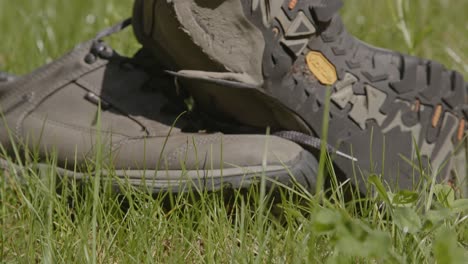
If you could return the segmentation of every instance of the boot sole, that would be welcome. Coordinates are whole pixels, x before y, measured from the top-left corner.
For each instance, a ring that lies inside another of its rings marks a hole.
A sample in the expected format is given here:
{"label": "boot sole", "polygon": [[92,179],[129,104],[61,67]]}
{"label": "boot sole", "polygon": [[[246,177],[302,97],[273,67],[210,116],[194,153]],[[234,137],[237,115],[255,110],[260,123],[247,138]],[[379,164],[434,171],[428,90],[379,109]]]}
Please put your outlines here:
{"label": "boot sole", "polygon": [[[241,168],[228,168],[221,170],[217,169],[213,170],[209,169],[203,170],[189,170],[185,171],[177,170],[160,171],[150,170],[115,170],[110,173],[104,169],[102,172],[102,180],[107,176],[111,176],[116,191],[122,191],[121,186],[128,184],[139,189],[147,190],[152,193],[167,192],[180,193],[192,190],[199,191],[216,191],[224,188],[239,189],[247,188],[252,185],[260,183],[263,174],[265,175],[267,188],[271,188],[279,183],[287,186],[291,186],[297,184],[309,190],[315,188],[317,169],[318,165],[315,158],[308,151],[303,151],[291,164],[283,166],[279,165],[262,167],[263,166],[253,166]],[[90,174],[86,173],[75,172],[58,167],[53,167],[47,164],[40,163],[32,167],[39,171],[54,171],[60,179],[67,178],[83,182],[90,182]],[[0,169],[11,171],[15,171],[15,176],[23,183],[28,182],[21,175],[23,170],[30,169],[31,167],[20,167],[19,165],[8,162],[4,159],[0,159]]]}
{"label": "boot sole", "polygon": [[[307,46],[296,56],[294,50],[289,50],[294,61],[290,75],[279,81],[270,81],[260,89],[262,93],[277,100],[303,119],[318,137],[322,137],[323,113],[327,89],[332,89],[328,133],[328,141],[342,152],[349,154],[359,159],[356,163],[338,156],[334,157],[335,164],[346,175],[357,175],[358,179],[374,174],[382,175],[390,185],[412,189],[424,175],[436,177],[440,180],[457,180],[456,182],[466,184],[467,172],[466,150],[461,150],[454,154],[458,148],[466,148],[466,133],[468,129],[468,86],[460,73],[448,70],[436,62],[425,60],[370,46],[356,39],[347,33],[339,18],[335,15],[334,20],[324,32],[307,40]],[[294,11],[288,10],[287,17],[291,18],[291,24],[303,12],[298,7]],[[275,57],[278,47],[269,47],[263,56],[267,58]],[[269,65],[271,70],[267,76],[275,76],[275,68],[279,65]],[[266,39],[267,46],[278,41],[273,39]],[[359,186],[364,187],[366,180],[359,180]],[[316,17],[312,17],[316,25],[320,24]],[[423,159],[418,160],[417,151]],[[283,44],[282,48],[286,49],[291,48]],[[426,165],[431,162],[432,170]]]}

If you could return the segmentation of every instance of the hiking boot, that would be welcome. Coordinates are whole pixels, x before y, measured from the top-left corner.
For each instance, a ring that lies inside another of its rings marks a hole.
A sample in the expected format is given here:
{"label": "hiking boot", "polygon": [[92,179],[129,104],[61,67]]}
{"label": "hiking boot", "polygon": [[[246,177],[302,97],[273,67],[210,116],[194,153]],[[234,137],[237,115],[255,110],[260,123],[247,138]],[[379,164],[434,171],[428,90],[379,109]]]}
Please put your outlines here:
{"label": "hiking boot", "polygon": [[[274,181],[289,185],[296,182],[310,189],[314,188],[317,163],[314,157],[296,143],[274,136],[247,134],[224,134],[217,132],[201,131],[200,120],[189,120],[184,114],[176,121],[185,108],[183,103],[169,101],[165,91],[174,91],[173,80],[156,72],[157,66],[153,67],[150,74],[146,71],[144,51],[132,59],[121,56],[98,38],[79,45],[69,53],[53,62],[25,76],[16,77],[3,73],[0,83],[0,106],[3,118],[0,130],[0,169],[20,169],[26,166],[13,165],[9,160],[17,164],[38,162],[38,168],[51,166],[52,152],[56,154],[59,175],[75,177],[80,180],[86,177],[91,165],[97,162],[94,154],[98,148],[102,148],[102,155],[105,166],[103,174],[114,180],[116,185],[127,182],[136,186],[145,186],[155,193],[164,190],[179,192],[192,186],[200,190],[215,190],[223,187],[242,188],[259,181],[264,174],[270,187]],[[121,28],[123,24],[100,35],[104,35]]]}
{"label": "hiking boot", "polygon": [[425,175],[458,184],[462,190],[466,190],[467,158],[466,138],[468,111],[467,85],[460,73],[446,69],[439,63],[373,47],[357,39],[347,32],[337,12],[343,4],[340,0],[270,0],[204,0],[136,0],[134,8],[134,27],[137,38],[145,47],[154,51],[178,79],[179,83],[188,89],[202,110],[221,116],[228,115],[246,124],[299,131],[287,137],[301,143],[305,138],[303,133],[321,139],[325,105],[330,91],[328,143],[347,155],[332,155],[336,170],[350,178],[356,177],[363,191],[367,176],[374,174],[381,175],[392,186],[412,189]]}

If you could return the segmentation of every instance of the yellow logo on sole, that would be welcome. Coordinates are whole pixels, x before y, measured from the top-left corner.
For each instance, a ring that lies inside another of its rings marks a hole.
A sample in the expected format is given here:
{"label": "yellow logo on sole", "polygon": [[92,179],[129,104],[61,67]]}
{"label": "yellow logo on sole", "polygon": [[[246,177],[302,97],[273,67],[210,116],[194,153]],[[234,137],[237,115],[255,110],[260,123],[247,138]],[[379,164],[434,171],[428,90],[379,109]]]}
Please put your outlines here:
{"label": "yellow logo on sole", "polygon": [[325,85],[333,85],[337,80],[337,74],[335,66],[325,57],[322,53],[314,51],[310,51],[306,56],[306,62],[309,69],[319,81],[321,83]]}

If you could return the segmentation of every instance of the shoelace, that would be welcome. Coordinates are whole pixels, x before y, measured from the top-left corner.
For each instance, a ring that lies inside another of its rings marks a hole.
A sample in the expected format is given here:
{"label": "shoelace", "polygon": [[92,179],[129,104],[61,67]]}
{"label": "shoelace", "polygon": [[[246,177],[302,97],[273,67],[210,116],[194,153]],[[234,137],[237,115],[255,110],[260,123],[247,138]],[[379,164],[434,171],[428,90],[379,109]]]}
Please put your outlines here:
{"label": "shoelace", "polygon": [[[121,31],[131,25],[132,21],[131,17],[124,20],[110,27],[106,28],[101,31],[95,36],[94,41],[91,52],[94,56],[99,56],[105,58],[109,58],[115,52],[111,49],[101,41],[103,37],[104,38],[113,34]],[[7,82],[11,81],[15,79],[15,75],[9,74],[10,73],[0,71],[0,82]],[[89,63],[92,63],[93,58],[89,57],[84,59]]]}
{"label": "shoelace", "polygon": [[[287,139],[296,143],[303,146],[307,146],[319,150],[321,149],[322,141],[320,138],[315,137],[295,131],[281,131],[273,134],[273,135],[281,137]],[[357,162],[359,160],[352,156],[342,152],[338,150],[329,144],[326,144],[326,149],[329,153],[333,153],[341,157]]]}
{"label": "shoelace", "polygon": [[[131,18],[129,18],[117,23],[113,26],[106,28],[98,33],[94,39],[95,41],[93,44],[90,54],[106,58],[111,57],[114,51],[103,42],[102,43],[102,38],[104,38],[120,31],[131,25],[132,21]],[[320,138],[314,137],[300,132],[294,131],[281,131],[273,134],[274,135],[294,142],[300,145],[310,147],[314,149],[321,150],[322,141]],[[339,156],[356,162],[358,159],[352,156],[342,152],[330,145],[326,143],[326,149],[329,153],[333,153]],[[173,77],[177,80],[177,75]]]}
{"label": "shoelace", "polygon": [[97,33],[97,34],[94,39],[99,40],[100,40],[115,33],[119,32],[131,25],[132,25],[132,18],[128,18],[126,19],[121,21],[110,27],[104,29]]}
{"label": "shoelace", "polygon": [[104,29],[97,33],[93,40],[93,43],[89,54],[85,58],[85,63],[91,64],[95,62],[98,56],[102,58],[107,59],[111,58],[114,54],[114,50],[104,43],[102,40],[104,38],[119,32],[126,28],[132,24],[131,18],[129,18],[119,22],[112,26]]}

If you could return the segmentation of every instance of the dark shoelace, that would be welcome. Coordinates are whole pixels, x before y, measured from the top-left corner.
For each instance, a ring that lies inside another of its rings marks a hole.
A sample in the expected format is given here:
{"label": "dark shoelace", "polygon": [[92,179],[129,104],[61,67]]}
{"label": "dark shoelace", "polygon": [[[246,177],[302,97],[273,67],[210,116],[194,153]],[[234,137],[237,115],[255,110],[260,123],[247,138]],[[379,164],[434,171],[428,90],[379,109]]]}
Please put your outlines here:
{"label": "dark shoelace", "polygon": [[132,25],[132,18],[128,18],[124,20],[119,22],[112,26],[104,29],[99,32],[98,33],[95,37],[94,39],[96,40],[100,40],[115,33],[119,32],[131,25]]}
{"label": "dark shoelace", "polygon": [[[274,135],[294,142],[300,145],[310,147],[319,150],[321,149],[322,139],[315,137],[295,131],[281,131],[273,134]],[[328,144],[326,144],[326,149],[329,153],[333,153],[341,157],[357,162],[359,160],[352,156],[347,154],[340,151]]]}

